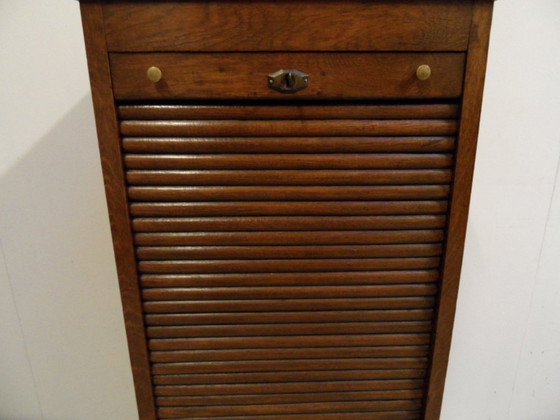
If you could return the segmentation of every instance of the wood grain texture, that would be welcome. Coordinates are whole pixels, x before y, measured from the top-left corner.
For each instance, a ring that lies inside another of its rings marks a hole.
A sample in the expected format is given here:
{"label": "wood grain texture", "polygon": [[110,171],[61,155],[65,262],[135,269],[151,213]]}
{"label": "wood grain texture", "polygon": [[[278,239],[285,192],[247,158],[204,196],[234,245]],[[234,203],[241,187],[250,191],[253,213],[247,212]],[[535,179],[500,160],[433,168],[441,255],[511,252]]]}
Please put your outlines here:
{"label": "wood grain texture", "polygon": [[388,105],[368,104],[340,106],[335,104],[317,105],[274,105],[262,106],[242,104],[218,105],[214,104],[210,105],[195,104],[191,105],[134,105],[128,104],[117,107],[120,119],[143,120],[149,120],[170,119],[174,120],[235,119],[249,120],[260,119],[373,119],[449,119],[458,118],[460,110],[458,104],[424,104],[420,105],[406,104]]}
{"label": "wood grain texture", "polygon": [[422,380],[414,379],[403,379],[399,380],[378,380],[318,382],[297,382],[275,383],[233,384],[209,385],[177,385],[167,386],[163,385],[154,387],[156,396],[172,396],[191,395],[196,396],[219,395],[252,395],[281,394],[294,393],[301,394],[311,392],[321,393],[347,391],[365,391],[376,389],[381,391],[390,390],[411,390],[421,388],[423,384]]}
{"label": "wood grain texture", "polygon": [[259,153],[321,153],[370,152],[448,152],[454,150],[455,138],[448,136],[432,136],[414,137],[409,136],[405,137],[263,137],[259,138],[251,137],[228,137],[218,138],[198,137],[190,138],[124,137],[123,142],[123,148],[126,152],[149,153]]}
{"label": "wood grain texture", "polygon": [[170,261],[148,260],[139,262],[139,268],[142,273],[151,274],[187,274],[254,273],[266,273],[270,272],[281,273],[304,272],[329,272],[392,270],[411,270],[436,268],[440,266],[441,261],[440,257],[434,258],[425,257],[423,258],[408,258],[336,259],[304,259],[290,260],[283,259],[277,260],[220,260],[198,261]]}
{"label": "wood grain texture", "polygon": [[151,361],[155,363],[197,362],[249,360],[278,360],[339,358],[343,359],[364,357],[373,358],[427,357],[429,353],[429,346],[397,346],[375,347],[370,348],[352,347],[331,348],[327,349],[315,348],[275,349],[255,349],[200,351],[195,350],[179,351],[155,351],[151,353]]}
{"label": "wood grain texture", "polygon": [[419,389],[413,389],[411,390],[340,392],[312,393],[285,394],[279,395],[227,395],[183,397],[159,397],[157,400],[159,406],[179,406],[208,405],[255,404],[259,405],[270,404],[339,401],[359,401],[382,400],[422,399],[423,391]]}
{"label": "wood grain texture", "polygon": [[[355,310],[398,309],[419,309],[432,308],[436,299],[431,296],[417,297],[356,298],[304,299],[284,299],[234,300],[182,301],[153,301],[144,303],[144,312],[149,313],[201,313],[224,312],[245,312],[249,309],[254,312],[287,312],[313,310],[322,311],[334,310],[338,311]],[[325,341],[326,346],[331,345]],[[368,346],[365,341],[363,346]],[[392,345],[389,341],[386,345]],[[305,345],[302,341],[300,345]]]}
{"label": "wood grain texture", "polygon": [[477,143],[488,50],[493,7],[493,0],[475,0],[474,11],[470,37],[465,84],[465,94],[463,99],[461,127],[459,136],[453,193],[450,214],[446,252],[444,260],[441,296],[439,302],[432,361],[424,420],[438,420],[440,414],[452,335],[463,255]]}
{"label": "wood grain texture", "polygon": [[253,299],[274,297],[275,299],[308,298],[336,298],[406,296],[426,296],[435,295],[437,291],[437,286],[433,284],[417,284],[415,285],[376,285],[370,286],[366,285],[350,286],[310,286],[288,287],[235,287],[213,288],[153,288],[144,290],[143,295],[146,301],[159,300],[179,300],[200,299],[204,300],[223,299]]}
{"label": "wood grain texture", "polygon": [[305,414],[310,413],[334,413],[339,412],[408,410],[419,409],[422,402],[419,400],[399,401],[380,401],[336,402],[314,403],[253,405],[207,406],[202,407],[198,406],[190,407],[163,407],[158,410],[159,415],[165,418],[172,418],[209,416],[210,417],[229,415],[237,416],[258,415],[279,415],[299,413]]}
{"label": "wood grain texture", "polygon": [[[289,420],[305,420],[310,419],[333,420],[418,420],[421,414],[417,411],[380,411],[378,412],[342,413],[331,414],[327,413],[315,413],[297,414],[281,415],[282,419]],[[218,417],[203,417],[189,418],[196,420],[239,420],[239,416],[229,416],[225,417],[222,416]],[[244,418],[253,420],[257,419],[276,420],[279,416],[243,416]],[[170,418],[161,418],[161,420],[167,420]],[[182,419],[186,419],[185,417],[181,417]]]}
{"label": "wood grain texture", "polygon": [[[431,331],[431,321],[400,321],[398,322],[382,322],[366,323],[368,322],[321,324],[314,323],[298,324],[268,324],[233,326],[161,326],[148,328],[148,337],[153,338],[186,338],[222,336],[231,337],[246,337],[272,335],[282,336],[328,334],[361,334],[384,333],[414,333]],[[287,366],[285,370],[291,370],[294,368]],[[302,370],[314,370],[309,367]],[[278,362],[279,367],[285,362]],[[267,370],[275,369],[268,366]],[[210,367],[207,373],[211,372]],[[306,366],[304,361],[302,366]],[[204,367],[200,368],[205,371]]]}
{"label": "wood grain texture", "polygon": [[260,154],[222,154],[208,155],[204,154],[192,155],[165,155],[129,154],[125,156],[125,165],[131,169],[170,169],[174,170],[203,169],[221,170],[234,169],[293,169],[297,170],[308,169],[431,169],[448,168],[452,166],[454,161],[453,155],[447,154],[362,154],[276,154],[272,155]]}
{"label": "wood grain texture", "polygon": [[401,170],[316,170],[312,171],[300,170],[253,170],[249,172],[226,170],[127,170],[127,180],[130,185],[151,186],[161,185],[166,186],[196,186],[215,185],[219,186],[236,185],[298,185],[302,186],[309,185],[354,185],[402,185],[433,184],[451,184],[451,169],[421,169],[411,170],[403,169]]}
{"label": "wood grain texture", "polygon": [[205,375],[195,374],[159,375],[154,375],[154,383],[157,385],[197,385],[224,384],[275,383],[317,381],[346,381],[353,380],[357,381],[368,380],[379,380],[416,379],[424,377],[426,373],[426,369],[400,369],[396,370],[349,370],[343,371],[331,370],[319,371],[285,372],[281,371],[269,372],[234,373]]}
{"label": "wood grain texture", "polygon": [[261,0],[248,2],[239,0],[225,2],[196,0],[187,2],[173,1],[149,2],[108,2],[103,6],[109,51],[261,51],[318,50],[439,51],[464,51],[467,45],[472,5],[471,1],[455,0],[432,0],[428,2],[396,2],[389,0],[366,2],[354,0],[341,2],[312,0],[304,2],[293,0],[280,2]]}
{"label": "wood grain texture", "polygon": [[327,137],[338,136],[446,136],[456,134],[458,127],[457,120],[437,119],[439,120],[282,120],[253,120],[249,121],[223,120],[124,120],[121,124],[121,133],[125,136],[163,136],[167,137],[182,136],[200,136],[204,137],[221,136],[245,136],[249,137],[276,136],[323,136]]}
{"label": "wood grain texture", "polygon": [[229,186],[225,187],[218,186],[206,187],[195,186],[191,187],[178,187],[158,186],[154,187],[136,186],[128,188],[129,198],[134,201],[162,202],[172,202],[177,201],[181,202],[246,200],[253,201],[286,201],[319,200],[331,201],[336,200],[409,200],[444,199],[448,197],[450,190],[449,186],[443,185],[431,185],[409,186],[296,186],[292,187],[280,186],[270,186],[262,187],[258,186],[244,187]]}
{"label": "wood grain texture", "polygon": [[219,246],[205,247],[137,247],[137,258],[149,260],[202,260],[225,259],[269,259],[302,258],[306,259],[317,258],[370,258],[439,256],[442,252],[442,244],[416,244],[404,245],[399,244],[395,245],[375,245],[329,246],[310,247],[306,246],[241,246],[223,247]]}
{"label": "wood grain texture", "polygon": [[330,231],[308,232],[228,232],[148,233],[139,233],[135,235],[135,241],[137,245],[157,246],[181,246],[214,245],[218,246],[237,245],[305,245],[368,244],[392,244],[438,242],[443,240],[443,230],[401,230],[389,231],[384,230],[380,231]]}
{"label": "wood grain texture", "polygon": [[[203,314],[146,314],[146,321],[148,325],[236,325],[270,323],[288,323],[343,322],[410,321],[429,320],[433,319],[433,309],[429,309],[362,311],[339,311],[335,312],[329,311],[301,312],[269,312],[265,313],[255,312]],[[364,358],[368,353],[367,349],[362,348]],[[404,352],[399,355],[405,354],[405,349],[400,349]],[[270,357],[274,358],[272,352]],[[211,354],[206,356],[212,358]],[[301,354],[302,358],[307,356]]]}
{"label": "wood grain texture", "polygon": [[294,231],[303,230],[339,230],[420,229],[445,228],[446,215],[419,215],[415,216],[327,216],[302,217],[294,216],[280,217],[276,216],[260,217],[240,217],[188,218],[133,218],[133,227],[136,232],[188,232],[205,231],[209,232],[224,231],[283,231],[290,230]]}
{"label": "wood grain texture", "polygon": [[142,311],[141,301],[128,208],[117,118],[112,89],[105,37],[101,2],[94,0],[82,0],[81,10],[92,93],[107,201],[121,295],[129,350],[139,415],[140,420],[156,420],[155,406]]}
{"label": "wood grain texture", "polygon": [[[82,0],[82,11],[102,160],[140,420],[191,418],[201,420],[237,419],[330,420],[438,420],[440,410],[458,287],[475,153],[492,5],[491,0],[360,1],[283,0],[177,1]],[[286,96],[268,88],[268,74],[282,68],[296,68],[309,74],[309,88]],[[430,64],[433,76],[422,83],[415,75],[420,64]],[[160,83],[149,82],[146,69],[158,65],[164,74]]]}
{"label": "wood grain texture", "polygon": [[256,274],[252,273],[234,274],[206,274],[151,275],[141,275],[142,286],[148,288],[175,287],[213,287],[246,286],[281,286],[328,285],[363,284],[408,284],[437,282],[439,278],[438,270],[397,270],[399,271],[341,272],[304,273],[299,272],[291,273],[262,273]]}
{"label": "wood grain texture", "polygon": [[[188,99],[205,98],[250,99],[258,98],[284,100],[297,99],[329,99],[403,98],[455,98],[461,96],[465,55],[461,53],[287,53],[268,54],[246,53],[179,54],[175,53],[157,54],[122,54],[112,53],[110,57],[115,97],[122,100],[145,99]],[[268,75],[280,69],[297,69],[309,75],[309,86],[298,92],[289,94],[277,92],[269,87]],[[427,63],[432,69],[432,76],[426,81],[419,80],[416,76],[417,67]],[[161,80],[155,84],[146,78],[146,70],[153,66],[160,68],[163,75]],[[373,74],[376,82],[371,82]]]}

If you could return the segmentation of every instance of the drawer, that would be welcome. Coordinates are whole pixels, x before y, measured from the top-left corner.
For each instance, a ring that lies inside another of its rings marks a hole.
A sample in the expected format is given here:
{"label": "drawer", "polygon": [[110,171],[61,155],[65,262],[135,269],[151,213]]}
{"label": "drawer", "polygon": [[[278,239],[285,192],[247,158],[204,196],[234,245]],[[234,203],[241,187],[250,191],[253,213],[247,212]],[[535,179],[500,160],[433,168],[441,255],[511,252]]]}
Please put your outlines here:
{"label": "drawer", "polygon": [[108,50],[116,52],[133,51],[310,51],[464,51],[467,47],[472,10],[472,2],[463,0],[441,0],[396,2],[392,0],[365,1],[361,0],[332,1],[266,0],[247,0],[215,1],[192,0],[188,1],[103,2],[103,11]]}
{"label": "drawer", "polygon": [[[194,99],[209,98],[238,99],[341,99],[438,98],[452,98],[461,96],[465,59],[464,53],[211,53],[152,53],[142,54],[112,53],[110,57],[114,94],[117,99],[127,100],[144,99]],[[271,89],[269,76],[282,69],[295,69],[307,75],[307,87],[294,93],[286,93]],[[428,65],[431,69],[431,76],[426,80],[420,80],[417,76],[417,68],[422,65]],[[147,78],[147,69],[157,67],[161,72],[161,79],[155,83]]]}

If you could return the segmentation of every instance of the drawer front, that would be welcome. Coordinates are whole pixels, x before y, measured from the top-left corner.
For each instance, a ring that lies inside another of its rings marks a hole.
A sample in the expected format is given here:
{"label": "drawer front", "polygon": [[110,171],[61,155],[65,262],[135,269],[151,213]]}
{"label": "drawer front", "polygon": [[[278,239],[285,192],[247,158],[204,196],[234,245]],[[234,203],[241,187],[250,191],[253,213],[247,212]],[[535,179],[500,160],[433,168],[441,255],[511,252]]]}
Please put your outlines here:
{"label": "drawer front", "polygon": [[159,418],[259,418],[277,415],[284,419],[327,418],[420,420],[428,363],[455,154],[458,106],[453,104],[391,105],[257,105],[252,102],[233,105],[221,104],[120,105],[119,114],[128,193]]}
{"label": "drawer front", "polygon": [[[452,98],[461,96],[465,57],[463,53],[235,53],[218,53],[214,54],[198,53],[125,54],[113,52],[110,56],[114,92],[116,99],[185,99],[208,98],[241,99],[255,98],[274,99],[337,99],[396,98]],[[269,87],[269,75],[281,69],[296,69],[308,75],[308,87],[293,93],[281,93]],[[432,75],[426,80],[420,80],[417,76],[417,68],[422,65],[430,65]],[[155,82],[148,80],[147,72],[152,66],[161,69],[161,80]]]}
{"label": "drawer front", "polygon": [[397,2],[390,0],[365,1],[359,0],[333,1],[265,0],[208,1],[195,0],[188,1],[103,2],[108,51],[333,51],[463,51],[467,48],[472,9],[472,2],[463,0],[441,0]]}

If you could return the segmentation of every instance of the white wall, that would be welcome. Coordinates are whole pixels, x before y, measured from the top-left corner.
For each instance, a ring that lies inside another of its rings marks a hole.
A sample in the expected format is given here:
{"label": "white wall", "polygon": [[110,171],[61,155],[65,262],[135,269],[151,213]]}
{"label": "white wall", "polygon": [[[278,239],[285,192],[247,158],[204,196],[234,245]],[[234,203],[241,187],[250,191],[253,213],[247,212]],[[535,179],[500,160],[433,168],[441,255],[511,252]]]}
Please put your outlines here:
{"label": "white wall", "polygon": [[[0,4],[0,231],[0,416],[2,420],[66,419],[71,420],[130,420],[137,418],[101,176],[77,1],[3,0]],[[496,4],[489,69],[463,275],[442,420],[556,420],[560,418],[560,202],[560,13],[559,0],[500,0]]]}

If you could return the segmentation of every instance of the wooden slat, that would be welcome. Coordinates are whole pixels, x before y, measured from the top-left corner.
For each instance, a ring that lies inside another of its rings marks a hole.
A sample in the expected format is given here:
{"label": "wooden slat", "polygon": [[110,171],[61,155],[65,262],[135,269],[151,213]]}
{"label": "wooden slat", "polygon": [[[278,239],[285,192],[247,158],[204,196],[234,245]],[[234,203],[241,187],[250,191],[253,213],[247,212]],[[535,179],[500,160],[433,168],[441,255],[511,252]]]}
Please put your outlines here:
{"label": "wooden slat", "polygon": [[332,137],[341,136],[448,136],[456,134],[458,129],[458,122],[454,119],[432,120],[286,120],[282,121],[272,120],[250,120],[246,121],[228,120],[138,120],[125,120],[120,122],[120,128],[122,136],[147,137],[196,137],[200,136],[207,137],[223,136],[228,137],[262,137],[263,133],[270,137],[281,136],[328,136]]}
{"label": "wooden slat", "polygon": [[131,169],[268,169],[409,169],[426,169],[448,168],[453,165],[453,156],[448,154],[369,154],[275,154],[271,155],[255,154],[191,155],[163,155],[129,154],[125,156],[125,165]]}
{"label": "wooden slat", "polygon": [[451,182],[451,171],[447,169],[426,169],[422,170],[313,170],[261,170],[239,171],[217,170],[201,171],[161,170],[127,170],[127,180],[130,185],[194,185],[215,185],[219,186],[236,185],[389,185],[447,184]]}
{"label": "wooden slat", "polygon": [[427,309],[403,310],[378,310],[370,311],[366,310],[354,311],[327,311],[289,312],[252,312],[230,313],[219,313],[206,314],[202,313],[154,314],[145,315],[147,325],[229,325],[233,324],[290,323],[329,322],[361,322],[384,321],[410,321],[431,320],[433,316],[433,309]]}
{"label": "wooden slat", "polygon": [[119,117],[124,120],[184,120],[211,120],[232,119],[253,120],[264,119],[268,120],[283,119],[446,119],[457,118],[459,114],[459,108],[457,104],[385,105],[304,105],[278,105],[274,106],[242,105],[161,105],[122,105],[118,107]]}
{"label": "wooden slat", "polygon": [[301,258],[305,259],[314,258],[375,258],[398,257],[427,257],[440,256],[442,252],[442,244],[429,244],[387,245],[317,246],[312,247],[306,246],[230,246],[223,247],[219,246],[205,247],[137,247],[137,255],[138,259],[155,260],[182,260],[233,259],[268,259]]}
{"label": "wooden slat", "polygon": [[336,272],[357,271],[421,269],[436,268],[440,266],[440,258],[424,257],[426,258],[393,258],[385,259],[381,258],[369,259],[318,259],[250,260],[221,260],[199,261],[140,261],[139,266],[140,272],[146,274],[156,274],[223,273],[260,273],[275,272],[279,273],[300,272],[325,272],[332,271]]}
{"label": "wooden slat", "polygon": [[300,2],[280,3],[260,0],[249,3],[239,0],[226,2],[197,0],[186,2],[142,2],[138,3],[114,2],[103,3],[108,49],[112,51],[274,51],[298,50],[341,51],[347,50],[384,51],[461,51],[467,48],[472,3],[459,0],[425,3],[421,2],[399,3],[389,0],[371,2],[351,1],[322,3],[319,8],[316,2]]}
{"label": "wooden slat", "polygon": [[296,393],[302,395],[306,393],[335,393],[343,391],[368,391],[375,390],[379,391],[412,390],[423,387],[423,380],[419,379],[403,379],[399,380],[384,380],[334,381],[310,382],[260,383],[221,384],[215,385],[177,385],[169,386],[162,385],[154,387],[156,396],[183,396],[187,395],[194,396],[233,395],[247,395],[256,394],[256,395]]}
{"label": "wooden slat", "polygon": [[167,301],[194,300],[251,299],[268,298],[272,296],[277,299],[320,298],[384,297],[407,296],[430,296],[437,293],[437,285],[433,284],[399,285],[379,285],[371,286],[367,285],[345,286],[303,286],[275,287],[229,287],[219,288],[215,287],[205,288],[153,288],[143,290],[143,297],[145,301]]}
{"label": "wooden slat", "polygon": [[268,382],[273,383],[317,381],[337,381],[342,380],[346,381],[377,380],[384,379],[388,380],[403,379],[417,379],[424,378],[426,371],[425,369],[395,369],[391,370],[363,370],[341,371],[334,370],[318,371],[288,372],[277,371],[273,372],[241,373],[217,374],[154,375],[154,385],[192,385],[215,384],[236,384]]}
{"label": "wooden slat", "polygon": [[370,323],[366,322],[348,323],[339,322],[330,324],[318,323],[286,324],[274,324],[207,326],[153,326],[147,328],[147,335],[151,338],[193,338],[202,337],[275,336],[315,335],[352,334],[395,333],[406,333],[429,332],[432,326],[431,321],[399,321],[397,322],[376,322]]}
{"label": "wooden slat", "polygon": [[[418,411],[400,411],[363,412],[357,413],[339,413],[331,414],[327,413],[313,414],[274,415],[262,416],[244,416],[243,419],[274,420],[306,420],[310,419],[331,420],[419,420],[422,414]],[[228,417],[219,416],[221,417],[189,417],[188,420],[239,420],[240,416]],[[164,418],[160,418],[160,420],[169,420]],[[188,419],[183,417],[184,420]]]}
{"label": "wooden slat", "polygon": [[426,296],[421,297],[377,298],[331,299],[294,299],[278,300],[272,299],[225,301],[164,301],[144,302],[145,313],[183,313],[187,312],[198,313],[227,312],[245,312],[249,308],[254,312],[296,311],[315,310],[363,310],[386,309],[418,309],[433,308],[434,298]]}
{"label": "wooden slat", "polygon": [[202,137],[184,138],[124,137],[123,142],[123,147],[126,152],[135,153],[336,153],[351,152],[355,153],[380,152],[446,152],[454,150],[455,142],[455,137],[342,137],[266,137],[234,137],[214,138]]}
{"label": "wooden slat", "polygon": [[451,188],[446,185],[428,185],[398,186],[294,186],[289,187],[281,186],[268,186],[264,187],[256,186],[233,186],[223,187],[219,186],[207,187],[168,187],[164,186],[150,187],[128,187],[129,198],[134,201],[222,201],[235,200],[268,201],[327,200],[408,200],[443,199],[448,197]]}
{"label": "wooden slat", "polygon": [[383,401],[335,402],[313,403],[285,404],[247,405],[176,407],[159,408],[158,412],[160,416],[174,418],[200,416],[210,416],[210,417],[227,415],[236,416],[297,414],[318,413],[358,412],[369,411],[412,410],[421,408],[421,400],[398,400],[396,401]]}
{"label": "wooden slat", "polygon": [[422,270],[406,271],[391,271],[355,272],[295,273],[265,273],[257,274],[253,273],[231,274],[204,274],[150,275],[146,274],[141,276],[141,283],[143,287],[213,287],[250,286],[294,286],[317,285],[323,286],[330,285],[375,284],[396,284],[429,283],[437,282],[440,276],[438,270]]}
{"label": "wooden slat", "polygon": [[429,346],[389,346],[385,347],[362,347],[306,348],[284,349],[251,349],[229,350],[215,350],[199,351],[195,350],[179,351],[151,351],[151,361],[155,363],[224,361],[247,360],[285,360],[294,359],[359,358],[367,357],[371,358],[382,357],[394,358],[403,357],[427,357],[429,350]]}
{"label": "wooden slat", "polygon": [[298,231],[270,232],[188,232],[166,233],[136,233],[135,238],[136,245],[157,246],[197,246],[214,245],[218,246],[237,245],[324,245],[347,244],[393,244],[438,242],[443,240],[443,230],[436,229],[432,230],[356,231],[316,231],[302,232]]}
{"label": "wooden slat", "polygon": [[237,373],[253,372],[290,371],[348,370],[403,369],[425,369],[428,364],[427,358],[365,358],[343,359],[292,360],[252,361],[240,361],[181,363],[158,363],[152,364],[152,371],[154,375],[190,374]]}
{"label": "wooden slat", "polygon": [[241,395],[226,395],[192,396],[162,397],[157,398],[157,404],[160,406],[186,406],[209,405],[226,405],[233,404],[237,405],[246,404],[256,404],[260,405],[265,404],[280,404],[310,402],[345,401],[397,400],[414,399],[422,399],[424,392],[420,389],[411,389],[409,390],[401,390],[342,392],[310,393],[284,394],[269,395],[265,394]]}
{"label": "wooden slat", "polygon": [[382,216],[326,217],[322,216],[308,217],[244,217],[184,218],[133,218],[133,227],[136,232],[189,232],[204,231],[208,232],[223,231],[259,231],[338,230],[423,229],[441,228],[445,227],[446,215],[419,215],[415,216]]}
{"label": "wooden slat", "polygon": [[341,216],[346,215],[361,215],[365,216],[378,215],[404,215],[443,214],[447,212],[448,202],[443,200],[437,201],[359,201],[337,202],[315,202],[311,201],[286,203],[280,202],[235,202],[191,203],[131,203],[130,208],[132,216],[263,216],[288,215],[292,216],[329,215]]}

